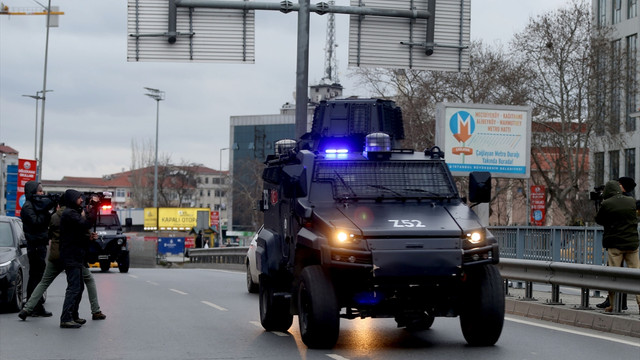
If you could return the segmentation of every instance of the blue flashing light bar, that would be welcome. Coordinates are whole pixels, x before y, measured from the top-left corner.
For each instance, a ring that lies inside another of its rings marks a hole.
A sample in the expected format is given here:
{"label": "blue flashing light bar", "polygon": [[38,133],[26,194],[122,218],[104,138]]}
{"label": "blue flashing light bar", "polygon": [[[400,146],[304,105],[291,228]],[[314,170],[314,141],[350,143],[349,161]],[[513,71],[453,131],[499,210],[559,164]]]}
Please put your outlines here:
{"label": "blue flashing light bar", "polygon": [[348,149],[326,149],[325,152],[327,154],[346,154],[349,152]]}

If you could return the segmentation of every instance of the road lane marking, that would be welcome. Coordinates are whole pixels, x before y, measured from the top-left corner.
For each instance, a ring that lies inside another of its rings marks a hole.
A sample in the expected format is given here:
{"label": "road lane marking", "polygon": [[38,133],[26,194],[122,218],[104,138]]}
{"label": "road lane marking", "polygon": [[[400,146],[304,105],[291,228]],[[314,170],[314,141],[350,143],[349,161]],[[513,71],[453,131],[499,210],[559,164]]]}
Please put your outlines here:
{"label": "road lane marking", "polygon": [[214,308],[221,311],[227,311],[227,309],[225,308],[210,302],[206,301],[200,301],[204,304]]}
{"label": "road lane marking", "polygon": [[158,283],[150,281],[145,281],[148,283],[153,285],[157,285],[155,286],[160,285]]}
{"label": "road lane marking", "polygon": [[[276,331],[267,331],[281,337],[287,337],[291,335],[288,333]],[[262,328],[262,326],[260,322],[256,321],[250,321],[249,323],[257,327]]]}
{"label": "road lane marking", "polygon": [[261,329],[262,326],[260,322],[256,321],[251,321],[249,322],[257,327],[260,327]]}
{"label": "road lane marking", "polygon": [[278,336],[282,337],[286,337],[291,336],[287,333],[276,331],[272,331],[270,332]]}
{"label": "road lane marking", "polygon": [[327,354],[325,355],[335,360],[349,360],[349,358],[346,358],[342,356],[335,354]]}
{"label": "road lane marking", "polygon": [[189,294],[175,289],[169,289],[169,290],[177,293],[183,295],[187,295]]}
{"label": "road lane marking", "polygon": [[545,324],[509,317],[505,317],[505,320],[528,325],[549,329],[555,330],[568,333],[589,337],[615,342],[640,348],[640,343],[620,339],[605,335],[594,334],[576,330],[559,327],[551,325]]}
{"label": "road lane marking", "polygon": [[138,279],[138,276],[134,275],[127,275],[132,278]]}

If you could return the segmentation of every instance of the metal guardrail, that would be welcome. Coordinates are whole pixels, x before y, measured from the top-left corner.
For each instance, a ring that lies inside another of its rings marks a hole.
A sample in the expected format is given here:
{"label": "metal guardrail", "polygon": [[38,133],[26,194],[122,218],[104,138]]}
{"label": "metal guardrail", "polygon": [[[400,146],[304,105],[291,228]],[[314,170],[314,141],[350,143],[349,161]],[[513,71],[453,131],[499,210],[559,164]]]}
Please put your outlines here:
{"label": "metal guardrail", "polygon": [[223,247],[203,249],[188,249],[186,255],[191,263],[225,264],[244,264],[247,255],[248,247]]}

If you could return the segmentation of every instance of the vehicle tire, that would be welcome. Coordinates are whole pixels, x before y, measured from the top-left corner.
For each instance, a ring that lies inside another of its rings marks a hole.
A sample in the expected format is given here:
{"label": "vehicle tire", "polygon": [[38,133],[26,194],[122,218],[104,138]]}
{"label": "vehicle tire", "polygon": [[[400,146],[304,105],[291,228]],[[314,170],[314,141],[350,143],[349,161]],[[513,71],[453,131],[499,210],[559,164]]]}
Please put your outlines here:
{"label": "vehicle tire", "polygon": [[499,338],[503,327],[505,311],[505,299],[503,291],[503,281],[497,267],[493,265],[487,265],[475,268],[467,274],[467,279],[461,303],[460,318],[461,329],[465,339],[470,346],[490,346],[495,344]]}
{"label": "vehicle tire", "polygon": [[302,270],[297,299],[298,299],[299,325],[302,340],[310,349],[328,349],[336,345],[339,333],[339,309],[334,287],[329,277],[319,265],[308,266]]}
{"label": "vehicle tire", "polygon": [[111,261],[109,260],[100,260],[99,262],[100,268],[102,272],[108,272],[111,266]]}
{"label": "vehicle tire", "polygon": [[119,259],[118,260],[118,266],[120,273],[128,273],[130,265],[130,256],[128,252],[126,253],[121,255]]}
{"label": "vehicle tire", "polygon": [[273,284],[273,280],[267,275],[261,274],[259,284],[259,298],[260,318],[263,328],[268,331],[277,331],[286,332],[291,326],[293,322],[293,316],[290,312],[290,300],[282,296],[274,296],[275,290]]}
{"label": "vehicle tire", "polygon": [[259,285],[253,282],[250,270],[250,266],[249,262],[247,262],[246,267],[246,281],[247,289],[249,293],[258,293],[259,289]]}
{"label": "vehicle tire", "polygon": [[7,305],[7,310],[11,312],[16,312],[21,310],[25,302],[24,284],[23,276],[21,271],[18,271],[15,281],[15,290],[12,298]]}

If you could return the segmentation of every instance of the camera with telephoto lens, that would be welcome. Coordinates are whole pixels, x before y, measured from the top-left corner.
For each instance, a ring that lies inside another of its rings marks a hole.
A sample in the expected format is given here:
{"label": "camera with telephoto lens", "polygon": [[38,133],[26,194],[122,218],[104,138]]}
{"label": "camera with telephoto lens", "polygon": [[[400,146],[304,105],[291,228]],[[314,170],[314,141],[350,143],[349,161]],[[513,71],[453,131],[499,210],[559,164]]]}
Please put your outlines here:
{"label": "camera with telephoto lens", "polygon": [[594,191],[590,192],[589,199],[595,201],[602,201],[603,199],[603,193],[605,186],[603,185],[595,187],[594,186]]}

